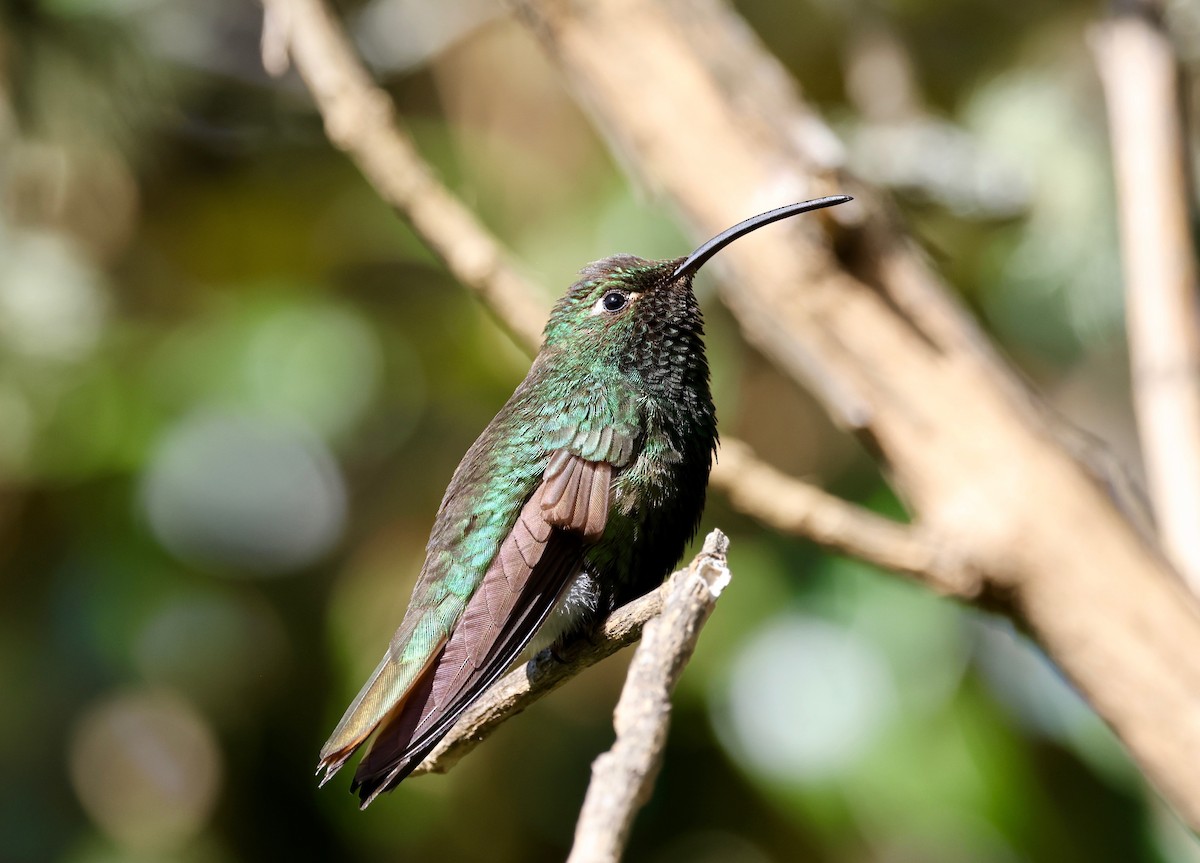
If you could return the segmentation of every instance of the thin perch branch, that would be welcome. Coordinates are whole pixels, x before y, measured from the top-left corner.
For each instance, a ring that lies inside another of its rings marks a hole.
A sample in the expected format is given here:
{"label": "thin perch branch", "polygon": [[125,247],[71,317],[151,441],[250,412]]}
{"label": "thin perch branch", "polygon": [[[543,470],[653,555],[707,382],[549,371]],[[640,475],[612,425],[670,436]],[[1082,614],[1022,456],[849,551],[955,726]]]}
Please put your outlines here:
{"label": "thin perch branch", "polygon": [[501,724],[580,673],[638,640],[646,623],[661,612],[670,584],[669,580],[657,589],[614,611],[605,621],[594,640],[582,639],[573,642],[555,656],[554,652],[545,650],[492,685],[464,714],[450,732],[416,769],[412,775],[446,772],[484,740]]}
{"label": "thin perch branch", "polygon": [[575,842],[567,863],[615,863],[621,858],[636,813],[648,799],[660,767],[670,719],[670,696],[695,648],[702,627],[731,578],[726,562],[728,539],[719,531],[713,531],[688,569],[673,576],[668,583],[669,592],[662,613],[646,624],[641,642],[632,661],[613,719],[617,738],[611,749],[596,759],[575,834]]}
{"label": "thin perch branch", "polygon": [[1189,214],[1189,184],[1176,59],[1156,3],[1133,3],[1136,12],[1116,16],[1097,27],[1091,40],[1107,104],[1117,189],[1134,402],[1149,490],[1164,548],[1194,591],[1200,594],[1200,307],[1197,303],[1197,276]]}

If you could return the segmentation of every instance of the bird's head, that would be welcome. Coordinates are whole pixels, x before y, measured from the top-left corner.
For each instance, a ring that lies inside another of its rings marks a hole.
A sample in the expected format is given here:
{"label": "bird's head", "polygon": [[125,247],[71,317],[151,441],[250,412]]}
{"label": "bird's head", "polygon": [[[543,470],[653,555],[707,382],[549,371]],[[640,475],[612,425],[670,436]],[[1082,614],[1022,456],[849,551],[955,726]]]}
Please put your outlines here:
{"label": "bird's head", "polygon": [[704,264],[735,239],[778,220],[852,200],[847,196],[832,196],[778,208],[743,221],[711,239],[684,258],[654,262],[630,255],[618,255],[595,262],[582,269],[579,279],[557,303],[546,326],[544,348],[568,353],[577,361],[600,364],[640,375],[648,381],[667,375],[672,364],[694,352],[703,360],[702,316],[691,286],[695,275]]}

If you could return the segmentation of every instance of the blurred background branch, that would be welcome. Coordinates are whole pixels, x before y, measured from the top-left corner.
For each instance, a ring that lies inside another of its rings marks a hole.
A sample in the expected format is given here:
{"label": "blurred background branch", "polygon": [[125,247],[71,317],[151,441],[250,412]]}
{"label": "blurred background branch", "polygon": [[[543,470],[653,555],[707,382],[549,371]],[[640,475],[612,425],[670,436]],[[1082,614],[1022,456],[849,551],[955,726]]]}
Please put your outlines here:
{"label": "blurred background branch", "polygon": [[1112,16],[1093,30],[1092,44],[1107,106],[1118,197],[1133,394],[1149,490],[1164,549],[1195,592],[1200,593],[1200,414],[1200,310],[1190,202],[1191,185],[1182,115],[1185,103],[1179,88],[1180,72],[1170,38],[1164,28],[1162,3],[1142,1],[1115,3]]}
{"label": "blurred background branch", "polygon": [[329,6],[312,0],[265,0],[263,50],[264,65],[276,75],[287,69],[280,58],[290,53],[320,108],[331,143],[349,154],[386,201],[399,210],[458,280],[477,293],[519,343],[538,345],[545,316],[537,293],[504,259],[502,249],[465,206],[436,180],[411,141],[396,123],[391,98],[376,86],[358,59]]}

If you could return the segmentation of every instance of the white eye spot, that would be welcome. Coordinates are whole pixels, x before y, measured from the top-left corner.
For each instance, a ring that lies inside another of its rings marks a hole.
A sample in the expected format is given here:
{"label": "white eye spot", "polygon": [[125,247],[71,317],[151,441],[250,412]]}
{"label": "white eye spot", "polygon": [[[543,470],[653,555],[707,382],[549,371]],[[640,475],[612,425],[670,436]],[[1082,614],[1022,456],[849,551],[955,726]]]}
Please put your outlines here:
{"label": "white eye spot", "polygon": [[639,294],[627,292],[619,289],[613,289],[605,292],[597,301],[591,309],[590,315],[615,314],[621,311],[638,298]]}

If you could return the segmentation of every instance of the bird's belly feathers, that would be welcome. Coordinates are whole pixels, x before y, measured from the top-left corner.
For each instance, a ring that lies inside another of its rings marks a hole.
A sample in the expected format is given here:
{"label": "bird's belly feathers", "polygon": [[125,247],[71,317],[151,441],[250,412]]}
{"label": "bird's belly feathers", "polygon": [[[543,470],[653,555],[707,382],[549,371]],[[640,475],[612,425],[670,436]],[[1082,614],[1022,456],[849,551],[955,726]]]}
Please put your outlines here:
{"label": "bird's belly feathers", "polygon": [[601,592],[595,579],[586,570],[581,570],[570,582],[549,616],[534,636],[526,650],[526,655],[531,656],[555,644],[565,636],[572,636],[595,623],[601,604]]}

